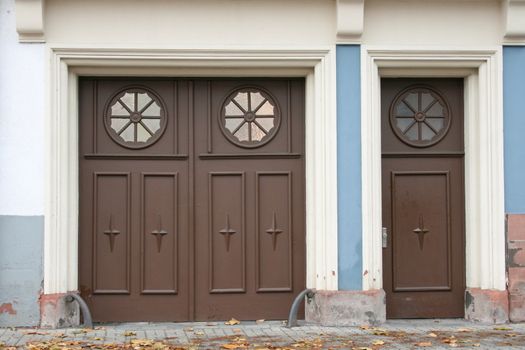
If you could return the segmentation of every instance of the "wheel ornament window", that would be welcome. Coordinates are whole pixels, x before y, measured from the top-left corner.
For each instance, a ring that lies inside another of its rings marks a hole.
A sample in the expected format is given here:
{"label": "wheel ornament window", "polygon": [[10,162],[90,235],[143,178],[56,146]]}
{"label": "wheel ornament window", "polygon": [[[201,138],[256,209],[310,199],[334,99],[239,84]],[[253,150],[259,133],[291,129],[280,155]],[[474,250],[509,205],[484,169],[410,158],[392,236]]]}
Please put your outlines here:
{"label": "wheel ornament window", "polygon": [[139,88],[130,88],[117,92],[107,105],[105,115],[105,125],[109,135],[116,142],[124,147],[137,149],[147,147],[158,141],[166,127],[167,120],[166,113],[166,109],[160,98],[150,90],[141,87]]}
{"label": "wheel ornament window", "polygon": [[409,145],[416,147],[428,147],[441,141],[448,131],[450,124],[450,111],[448,105],[442,95],[430,87],[422,86],[417,86],[408,88],[397,95],[390,108],[390,123],[393,130],[400,140]]}
{"label": "wheel ornament window", "polygon": [[279,107],[274,98],[266,91],[260,88],[250,87],[244,87],[234,91],[224,100],[219,117],[219,123],[223,133],[229,141],[240,147],[251,148],[259,147],[271,141],[275,136],[279,128],[281,120],[281,116]]}

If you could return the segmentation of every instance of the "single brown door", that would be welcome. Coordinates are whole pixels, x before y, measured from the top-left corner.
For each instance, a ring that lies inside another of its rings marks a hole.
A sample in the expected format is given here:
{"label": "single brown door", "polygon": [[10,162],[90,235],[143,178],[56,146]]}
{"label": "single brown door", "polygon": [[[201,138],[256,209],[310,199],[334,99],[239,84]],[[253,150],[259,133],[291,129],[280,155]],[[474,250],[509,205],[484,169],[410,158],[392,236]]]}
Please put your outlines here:
{"label": "single brown door", "polygon": [[305,287],[304,137],[304,83],[301,79],[218,80],[83,78],[80,82],[80,207],[79,285],[96,321],[175,321],[237,318],[241,319],[284,318],[294,295]]}
{"label": "single brown door", "polygon": [[194,88],[196,101],[209,101],[195,107],[196,163],[195,185],[196,279],[196,319],[226,319],[232,317],[247,319],[275,318],[285,319],[295,295],[305,287],[304,121],[304,86],[302,80],[279,80],[247,81],[239,87],[239,81],[218,80],[209,82],[197,81]]}
{"label": "single brown door", "polygon": [[403,318],[464,317],[465,268],[464,259],[464,189],[463,100],[463,81],[459,79],[381,79],[382,96],[381,100],[382,130],[382,171],[383,229],[387,235],[383,241],[383,264],[384,288],[387,295],[387,318]]}

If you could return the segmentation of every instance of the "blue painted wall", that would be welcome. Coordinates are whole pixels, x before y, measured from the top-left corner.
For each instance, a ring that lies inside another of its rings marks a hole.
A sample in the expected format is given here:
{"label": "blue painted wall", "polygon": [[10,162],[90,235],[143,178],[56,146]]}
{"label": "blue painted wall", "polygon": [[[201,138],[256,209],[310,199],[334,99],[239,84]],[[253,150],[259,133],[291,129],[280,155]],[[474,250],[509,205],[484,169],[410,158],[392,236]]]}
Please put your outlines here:
{"label": "blue painted wall", "polygon": [[0,219],[0,327],[7,326],[34,326],[39,325],[40,317],[39,299],[43,280],[43,244],[44,222],[43,216],[8,216],[2,215]]}
{"label": "blue painted wall", "polygon": [[525,213],[525,103],[525,47],[521,46],[509,46],[503,48],[503,73],[504,95],[504,125],[505,177],[505,211],[508,213]]}
{"label": "blue painted wall", "polygon": [[360,87],[360,45],[338,45],[336,53],[337,65],[337,119],[338,203],[338,260],[339,268],[338,281],[340,290],[362,290],[362,229],[361,206],[361,157],[360,102],[361,98]]}

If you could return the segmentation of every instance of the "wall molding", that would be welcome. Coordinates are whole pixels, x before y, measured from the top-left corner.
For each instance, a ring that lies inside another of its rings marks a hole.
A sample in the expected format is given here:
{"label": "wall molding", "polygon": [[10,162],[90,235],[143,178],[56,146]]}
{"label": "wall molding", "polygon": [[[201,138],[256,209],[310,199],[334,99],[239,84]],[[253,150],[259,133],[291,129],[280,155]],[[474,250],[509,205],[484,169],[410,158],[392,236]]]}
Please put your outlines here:
{"label": "wall molding", "polygon": [[355,43],[359,41],[363,32],[364,24],[364,0],[337,0],[336,8],[337,24],[337,43],[341,44],[346,43]]}
{"label": "wall molding", "polygon": [[78,111],[78,97],[77,88],[79,75],[160,76],[266,76],[301,76],[306,78],[306,212],[307,224],[306,241],[307,287],[328,290],[337,290],[337,207],[335,65],[335,47],[293,50],[267,49],[250,50],[238,48],[199,49],[103,48],[51,46],[50,51],[50,81],[49,85],[50,109],[46,115],[46,214],[44,260],[44,294],[61,293],[78,289],[78,204],[79,200]]}
{"label": "wall molding", "polygon": [[502,2],[504,19],[503,21],[504,25],[504,31],[505,41],[509,43],[520,43],[525,44],[525,0],[505,0]]}
{"label": "wall molding", "polygon": [[439,48],[420,49],[388,47],[371,47],[363,46],[361,66],[362,102],[361,128],[362,138],[362,174],[363,262],[363,290],[382,288],[382,262],[381,231],[382,225],[380,99],[381,91],[380,82],[381,76],[460,77],[465,78],[465,184],[466,234],[466,282],[468,288],[505,290],[504,180],[503,173],[503,144],[502,61],[501,47],[470,50]]}
{"label": "wall molding", "polygon": [[45,42],[44,35],[44,0],[16,0],[15,3],[16,27],[19,37],[19,42]]}

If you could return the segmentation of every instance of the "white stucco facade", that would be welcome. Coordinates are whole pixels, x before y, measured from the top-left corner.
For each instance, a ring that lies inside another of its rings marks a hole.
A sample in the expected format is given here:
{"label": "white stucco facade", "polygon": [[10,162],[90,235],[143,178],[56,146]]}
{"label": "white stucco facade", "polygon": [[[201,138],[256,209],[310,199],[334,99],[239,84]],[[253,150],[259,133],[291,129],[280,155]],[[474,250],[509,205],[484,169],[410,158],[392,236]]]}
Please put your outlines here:
{"label": "white stucco facade", "polygon": [[0,2],[0,158],[0,215],[44,215],[44,176],[45,171],[44,162],[45,153],[44,146],[44,125],[45,109],[48,104],[46,100],[46,47],[42,44],[23,44],[19,43],[15,25],[16,21],[14,1],[6,0]]}

